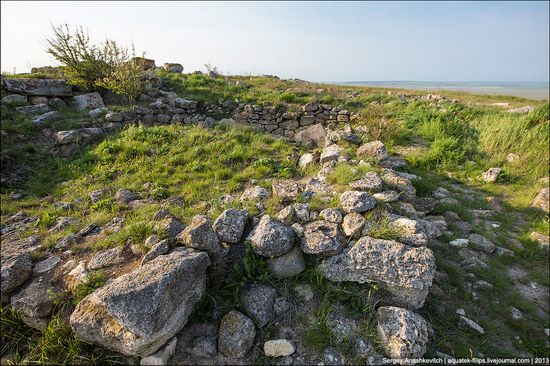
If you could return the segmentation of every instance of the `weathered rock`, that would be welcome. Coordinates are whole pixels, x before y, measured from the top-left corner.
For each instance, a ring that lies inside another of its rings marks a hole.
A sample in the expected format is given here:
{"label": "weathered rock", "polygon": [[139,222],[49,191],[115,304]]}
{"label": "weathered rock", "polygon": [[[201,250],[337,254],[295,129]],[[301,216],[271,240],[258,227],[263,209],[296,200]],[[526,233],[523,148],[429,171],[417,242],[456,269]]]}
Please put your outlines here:
{"label": "weathered rock", "polygon": [[104,118],[105,122],[122,122],[124,117],[122,113],[109,112],[111,113],[107,113]]}
{"label": "weathered rock", "polygon": [[549,212],[550,208],[550,189],[549,187],[545,187],[543,188],[542,188],[534,199],[531,206],[533,207],[540,208],[547,212]]}
{"label": "weathered rock", "polygon": [[57,121],[62,119],[62,117],[60,113],[56,111],[52,111],[45,113],[34,118],[31,122],[35,125],[41,125],[45,123]]}
{"label": "weathered rock", "polygon": [[382,192],[373,194],[373,197],[378,201],[386,203],[390,203],[395,202],[399,199],[399,195],[397,192],[393,191],[386,191]]}
{"label": "weathered rock", "polygon": [[363,145],[357,149],[357,156],[362,157],[366,157],[378,161],[382,160],[388,157],[388,153],[386,148],[384,144],[380,141],[373,141]]}
{"label": "weathered rock", "polygon": [[322,210],[319,215],[321,218],[329,222],[338,224],[342,223],[343,219],[342,213],[337,209],[329,208]]}
{"label": "weathered rock", "polygon": [[218,343],[218,347],[221,353],[229,357],[241,357],[245,355],[252,346],[256,333],[254,324],[252,320],[238,311],[232,310],[223,317],[220,324]]}
{"label": "weathered rock", "polygon": [[129,273],[121,276],[89,295],[78,304],[70,319],[72,328],[80,339],[128,355],[147,356],[156,351],[185,326],[189,317],[205,291],[206,283],[206,269],[210,263],[207,254],[190,249],[185,249],[160,256]]}
{"label": "weathered rock", "polygon": [[247,315],[251,317],[260,328],[267,324],[273,315],[273,305],[278,292],[272,287],[259,284],[252,284],[243,294],[241,300],[244,308],[245,308]]}
{"label": "weathered rock", "polygon": [[191,222],[177,237],[178,240],[182,242],[185,246],[205,251],[216,259],[223,257],[224,251],[219,240],[218,236],[212,228],[212,221],[206,216],[202,215],[198,215],[193,217]]}
{"label": "weathered rock", "polygon": [[96,92],[74,96],[73,101],[73,105],[76,110],[90,110],[98,108],[104,108],[105,106],[102,98],[100,94]]}
{"label": "weathered rock", "polygon": [[282,255],[291,250],[295,240],[295,233],[290,227],[272,218],[268,215],[264,215],[257,226],[252,231],[246,239],[252,243],[253,250],[255,253],[265,257],[274,257]]}
{"label": "weathered rock", "polygon": [[367,172],[364,177],[358,180],[350,182],[349,185],[352,189],[365,191],[378,192],[382,190],[383,181],[378,177],[376,172]]}
{"label": "weathered rock", "polygon": [[50,79],[28,78],[14,78],[10,79],[6,78],[4,81],[6,90],[15,93],[28,95],[51,96],[72,96],[72,86],[67,84],[65,80],[61,79]]}
{"label": "weathered rock", "polygon": [[90,192],[89,195],[88,195],[92,203],[96,203],[105,198],[106,198],[109,192],[109,190],[105,188],[101,189],[100,189]]}
{"label": "weathered rock", "polygon": [[360,235],[365,224],[365,217],[358,213],[353,212],[346,215],[343,220],[342,227],[344,234],[349,237],[357,237]]}
{"label": "weathered rock", "polygon": [[320,178],[319,179],[311,178],[306,183],[305,189],[302,195],[304,198],[309,199],[316,195],[323,197],[330,197],[333,193],[331,186]]}
{"label": "weathered rock", "polygon": [[281,200],[281,202],[286,203],[293,202],[299,194],[299,185],[294,181],[289,179],[287,180],[277,180],[272,183],[272,187],[273,195]]}
{"label": "weathered rock", "polygon": [[61,258],[58,256],[52,256],[35,264],[33,270],[34,275],[38,274],[42,274],[47,272],[51,270],[57,266],[61,261]]}
{"label": "weathered rock", "polygon": [[136,200],[140,198],[139,195],[134,192],[130,191],[126,189],[123,188],[118,190],[114,197],[115,201],[121,204],[127,204],[132,201]]}
{"label": "weathered rock", "polygon": [[478,234],[472,233],[474,234],[469,235],[468,239],[470,244],[476,249],[484,252],[489,254],[494,252],[496,248],[494,244],[484,237]]}
{"label": "weathered rock", "polygon": [[474,321],[460,314],[459,319],[459,326],[466,329],[472,330],[480,334],[485,334],[485,330],[478,324]]}
{"label": "weathered rock", "polygon": [[296,219],[301,223],[305,223],[309,221],[310,219],[310,208],[309,204],[305,203],[297,203],[293,205],[294,210]]}
{"label": "weathered rock", "polygon": [[11,94],[1,98],[1,102],[2,104],[15,105],[26,105],[27,103],[27,98],[25,95],[15,94]]}
{"label": "weathered rock", "polygon": [[283,223],[287,225],[291,225],[295,222],[296,218],[296,213],[294,209],[293,205],[289,205],[287,206],[277,213],[277,219]]}
{"label": "weathered rock", "polygon": [[242,202],[249,201],[263,201],[269,197],[269,193],[265,188],[258,186],[252,186],[254,187],[249,187],[245,189],[245,190],[240,198],[241,203]]}
{"label": "weathered rock", "polygon": [[222,242],[232,244],[236,244],[241,240],[248,217],[248,212],[245,210],[227,209],[217,218],[213,225],[213,228]]}
{"label": "weathered rock", "polygon": [[435,273],[435,259],[432,251],[424,247],[414,248],[395,241],[363,237],[351,248],[338,255],[325,259],[320,266],[324,277],[332,281],[352,281],[361,283],[370,282],[378,283],[392,295],[392,301],[399,305],[412,309],[417,309],[423,306]]}
{"label": "weathered rock", "polygon": [[174,73],[182,73],[184,69],[184,68],[181,64],[177,63],[164,63],[164,65],[163,65],[165,70]]}
{"label": "weathered rock", "polygon": [[48,230],[48,232],[53,233],[55,233],[63,230],[67,228],[72,225],[75,225],[78,221],[77,219],[70,217],[59,217],[56,221],[55,225]]}
{"label": "weathered rock", "polygon": [[[186,228],[184,224],[177,218],[170,215],[158,221],[158,223],[155,226],[157,232],[167,238],[175,238]],[[137,202],[136,200],[131,202]]]}
{"label": "weathered rock", "polygon": [[172,340],[167,343],[164,347],[153,354],[140,360],[140,366],[151,365],[159,366],[162,365],[168,365],[170,358],[174,355],[176,348],[177,343],[177,339],[175,336]]}
{"label": "weathered rock", "polygon": [[482,174],[482,180],[484,180],[486,182],[495,182],[502,171],[502,169],[497,167],[493,167],[495,168],[491,168]]}
{"label": "weathered rock", "polygon": [[87,266],[90,270],[94,270],[103,268],[111,266],[118,264],[123,263],[128,260],[129,256],[124,246],[118,246],[118,247],[107,249],[96,254],[90,261]]}
{"label": "weathered rock", "polygon": [[550,237],[546,235],[541,234],[537,232],[532,232],[530,235],[530,239],[533,240],[538,243],[539,247],[542,248],[547,247],[547,249],[550,245]]}
{"label": "weathered rock", "polygon": [[53,313],[55,305],[49,293],[54,289],[51,280],[51,274],[45,274],[38,277],[33,278],[31,282],[26,285],[13,295],[11,301],[11,305],[14,310],[21,314],[23,321],[29,326],[39,330],[44,330],[48,324],[50,315]]}
{"label": "weathered rock", "polygon": [[294,136],[294,140],[300,144],[311,147],[318,146],[323,146],[325,139],[325,131],[324,127],[320,124],[315,124],[304,129],[298,132]]}
{"label": "weathered rock", "polygon": [[13,255],[7,255],[3,252],[0,259],[1,277],[1,283],[2,303],[5,299],[4,296],[9,297],[9,294],[18,287],[25,282],[32,272],[32,267],[33,265],[29,253],[25,252],[20,252]]}
{"label": "weathered rock", "polygon": [[53,133],[53,137],[56,143],[60,145],[64,145],[76,143],[79,143],[82,138],[82,135],[79,130],[70,130],[66,131],[60,131]]}
{"label": "weathered rock", "polygon": [[285,339],[278,339],[274,340],[269,340],[264,343],[264,354],[268,357],[282,357],[291,355],[295,352],[295,348],[293,344],[289,340]]}
{"label": "weathered rock", "polygon": [[146,263],[151,261],[161,255],[163,255],[169,253],[171,240],[167,239],[165,239],[153,245],[151,248],[142,259],[141,264],[142,266]]}
{"label": "weathered rock", "polygon": [[348,213],[353,212],[359,212],[357,213],[365,212],[375,207],[376,203],[376,200],[366,192],[358,191],[346,191],[341,194],[340,199],[340,203],[342,208],[344,212]]}
{"label": "weathered rock", "polygon": [[469,243],[469,239],[465,239],[461,238],[463,239],[456,239],[449,242],[449,245],[453,247],[460,248],[464,248],[468,247]]}
{"label": "weathered rock", "polygon": [[17,109],[15,110],[19,113],[27,115],[40,115],[45,113],[51,111],[50,107],[45,103],[41,104],[24,106],[15,108]]}
{"label": "weathered rock", "polygon": [[424,318],[417,314],[409,310],[392,306],[384,306],[379,308],[377,312],[378,318],[378,322],[377,331],[381,341],[389,357],[396,358],[418,358],[424,355],[426,351],[426,345],[428,341],[428,324]]}
{"label": "weathered rock", "polygon": [[174,98],[174,103],[175,107],[184,109],[189,110],[194,110],[197,106],[197,102],[189,99],[183,98],[176,98],[175,100]]}
{"label": "weathered rock", "polygon": [[268,260],[268,267],[271,271],[275,277],[280,278],[295,276],[304,271],[306,267],[303,255],[299,247],[295,245],[289,252],[278,257],[273,258]]}
{"label": "weathered rock", "polygon": [[325,146],[321,154],[320,159],[320,163],[322,164],[331,161],[337,161],[340,156],[342,149],[342,148],[335,144],[330,144],[332,145]]}
{"label": "weathered rock", "polygon": [[313,163],[315,158],[313,154],[309,153],[305,153],[299,158],[298,165],[300,168],[304,169],[308,166]]}
{"label": "weathered rock", "polygon": [[345,239],[341,233],[337,224],[326,221],[319,220],[310,223],[304,226],[304,233],[300,243],[300,247],[303,252],[307,254],[330,255],[336,254],[341,252],[345,244]]}
{"label": "weathered rock", "polygon": [[86,268],[85,261],[80,261],[78,265],[69,272],[67,274],[64,278],[66,284],[68,289],[72,291],[79,285],[86,282],[89,274]]}

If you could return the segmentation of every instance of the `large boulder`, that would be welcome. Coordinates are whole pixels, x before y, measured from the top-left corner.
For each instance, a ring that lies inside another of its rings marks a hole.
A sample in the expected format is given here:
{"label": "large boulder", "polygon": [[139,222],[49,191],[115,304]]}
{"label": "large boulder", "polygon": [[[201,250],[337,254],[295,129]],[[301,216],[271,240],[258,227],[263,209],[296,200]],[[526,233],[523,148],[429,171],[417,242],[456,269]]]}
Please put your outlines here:
{"label": "large boulder", "polygon": [[550,187],[546,187],[542,188],[534,199],[531,206],[533,207],[540,208],[547,212],[549,212],[550,208]]}
{"label": "large boulder", "polygon": [[4,80],[5,88],[10,92],[28,95],[51,96],[70,96],[73,94],[72,90],[72,86],[67,84],[65,80],[59,79],[49,79],[27,78],[21,78],[11,79],[5,78]]}
{"label": "large boulder", "polygon": [[102,108],[106,107],[100,94],[96,92],[74,96],[73,100],[73,104],[74,108],[80,111],[83,110],[92,110],[98,108]]}
{"label": "large boulder", "polygon": [[392,306],[383,306],[378,309],[377,314],[378,321],[377,332],[388,356],[394,358],[418,358],[423,356],[426,351],[426,345],[428,341],[428,323],[423,317],[409,310]]}
{"label": "large boulder", "polygon": [[329,222],[328,221],[318,220],[310,223],[304,226],[303,238],[301,238],[300,247],[303,252],[307,254],[331,255],[340,253],[345,245],[345,238],[341,233],[338,224]]}
{"label": "large boulder", "polygon": [[217,234],[222,242],[233,244],[237,244],[241,240],[248,217],[248,212],[245,210],[231,209],[227,209],[216,219],[213,225],[213,229]]}
{"label": "large boulder", "polygon": [[363,237],[350,249],[346,250],[340,254],[326,259],[321,263],[320,268],[324,277],[332,281],[376,282],[389,292],[391,296],[389,300],[398,305],[413,309],[418,309],[423,305],[435,274],[435,259],[432,251],[426,247],[414,248],[395,241]]}
{"label": "large boulder", "polygon": [[229,357],[241,357],[245,355],[252,346],[253,344],[256,333],[254,324],[252,320],[238,311],[232,310],[222,318],[219,329],[218,346],[220,352]]}
{"label": "large boulder", "polygon": [[340,203],[343,211],[347,213],[356,212],[360,213],[365,212],[375,207],[376,203],[376,199],[371,196],[367,193],[362,191],[346,191],[341,194],[340,199]]}
{"label": "large boulder", "polygon": [[323,146],[325,141],[326,135],[324,127],[320,124],[315,124],[304,129],[298,132],[294,136],[294,140],[300,144],[311,147],[318,146]]}
{"label": "large boulder", "polygon": [[265,257],[276,257],[284,254],[291,250],[295,240],[295,234],[292,228],[272,218],[268,215],[264,215],[257,226],[252,231],[246,239],[251,242],[253,250],[255,253]]}
{"label": "large boulder", "polygon": [[121,276],[89,295],[80,302],[71,316],[70,323],[77,336],[82,340],[131,356],[148,356],[156,351],[185,326],[190,315],[201,298],[206,288],[206,268],[211,264],[207,254],[196,250],[182,248],[167,255],[162,255],[131,272]]}
{"label": "large boulder", "polygon": [[378,161],[382,160],[388,157],[388,153],[386,148],[384,144],[380,141],[373,141],[360,146],[357,150],[357,156],[364,157]]}

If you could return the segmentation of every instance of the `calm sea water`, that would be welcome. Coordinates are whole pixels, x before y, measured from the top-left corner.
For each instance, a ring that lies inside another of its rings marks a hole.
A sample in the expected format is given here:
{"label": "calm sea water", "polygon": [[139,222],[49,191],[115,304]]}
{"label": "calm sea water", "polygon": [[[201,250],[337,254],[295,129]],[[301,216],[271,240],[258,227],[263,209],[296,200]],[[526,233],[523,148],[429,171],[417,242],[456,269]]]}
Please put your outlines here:
{"label": "calm sea water", "polygon": [[407,81],[355,81],[351,82],[332,82],[331,84],[343,85],[366,86],[420,90],[430,90],[434,91],[441,90],[456,90],[470,92],[475,94],[508,95],[540,100],[549,99],[549,92],[550,88],[548,82],[429,82]]}

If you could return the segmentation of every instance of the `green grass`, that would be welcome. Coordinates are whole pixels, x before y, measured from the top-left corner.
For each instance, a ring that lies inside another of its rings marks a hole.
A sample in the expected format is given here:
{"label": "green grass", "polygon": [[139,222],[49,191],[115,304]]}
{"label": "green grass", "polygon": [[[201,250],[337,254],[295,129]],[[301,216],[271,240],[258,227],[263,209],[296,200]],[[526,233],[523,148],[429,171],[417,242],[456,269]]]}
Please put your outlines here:
{"label": "green grass", "polygon": [[105,284],[107,277],[102,271],[90,273],[84,283],[79,284],[74,288],[73,293],[72,304],[76,305],[81,301],[88,295]]}

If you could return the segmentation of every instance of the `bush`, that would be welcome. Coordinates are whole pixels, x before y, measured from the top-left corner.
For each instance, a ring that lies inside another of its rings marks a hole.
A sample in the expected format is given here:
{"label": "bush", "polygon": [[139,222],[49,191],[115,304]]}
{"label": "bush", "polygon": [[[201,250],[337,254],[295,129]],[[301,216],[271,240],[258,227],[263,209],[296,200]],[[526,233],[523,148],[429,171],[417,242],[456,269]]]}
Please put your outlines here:
{"label": "bush", "polygon": [[142,86],[141,73],[143,69],[143,58],[136,58],[133,48],[131,53],[125,48],[120,46],[113,40],[107,39],[104,43],[97,45],[91,43],[88,32],[79,27],[72,30],[66,25],[52,26],[54,36],[46,39],[48,47],[47,52],[63,65],[62,70],[69,83],[75,85],[80,85],[88,90],[93,91],[105,88],[119,94],[127,95],[131,102],[140,94]]}

